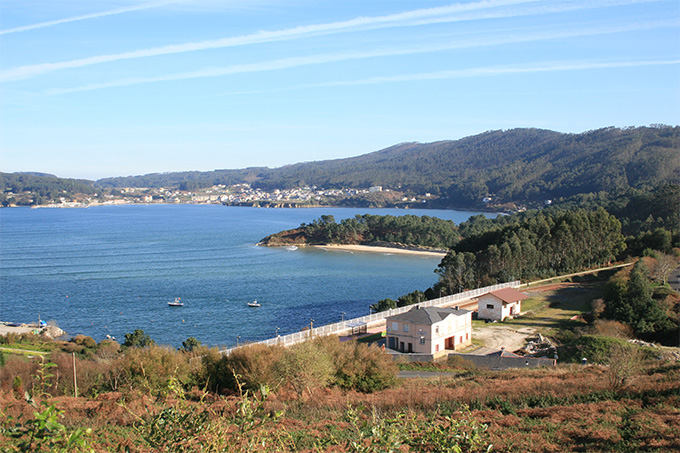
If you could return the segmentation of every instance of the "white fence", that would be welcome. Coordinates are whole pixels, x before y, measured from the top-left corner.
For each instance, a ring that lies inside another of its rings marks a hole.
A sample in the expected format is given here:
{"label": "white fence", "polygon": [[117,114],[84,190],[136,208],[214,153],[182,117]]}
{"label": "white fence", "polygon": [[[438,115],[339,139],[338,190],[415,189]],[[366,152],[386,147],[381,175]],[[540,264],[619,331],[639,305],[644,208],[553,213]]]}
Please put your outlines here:
{"label": "white fence", "polygon": [[[379,323],[388,317],[406,312],[415,306],[426,307],[445,305],[451,305],[456,302],[463,301],[477,297],[490,292],[509,287],[515,288],[520,286],[520,281],[512,281],[514,282],[503,283],[467,291],[415,304],[397,308],[335,323],[314,328],[311,331],[307,330],[248,344],[257,344],[289,346],[306,340],[312,337],[332,335],[336,334],[339,335],[349,333],[352,329],[352,325],[361,324],[370,325]],[[221,351],[224,354],[229,354],[235,347]]]}

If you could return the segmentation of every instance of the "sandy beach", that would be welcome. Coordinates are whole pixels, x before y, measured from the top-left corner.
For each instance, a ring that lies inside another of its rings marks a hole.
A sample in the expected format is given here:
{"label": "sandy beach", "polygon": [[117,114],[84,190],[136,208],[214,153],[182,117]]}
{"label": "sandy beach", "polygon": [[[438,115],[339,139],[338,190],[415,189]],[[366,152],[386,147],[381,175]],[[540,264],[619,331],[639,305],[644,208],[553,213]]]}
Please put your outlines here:
{"label": "sandy beach", "polygon": [[443,258],[447,253],[435,251],[413,250],[390,247],[371,246],[361,245],[344,245],[330,244],[328,245],[317,245],[312,247],[328,250],[346,251],[357,252],[367,252],[389,254],[409,254],[425,256],[430,256]]}

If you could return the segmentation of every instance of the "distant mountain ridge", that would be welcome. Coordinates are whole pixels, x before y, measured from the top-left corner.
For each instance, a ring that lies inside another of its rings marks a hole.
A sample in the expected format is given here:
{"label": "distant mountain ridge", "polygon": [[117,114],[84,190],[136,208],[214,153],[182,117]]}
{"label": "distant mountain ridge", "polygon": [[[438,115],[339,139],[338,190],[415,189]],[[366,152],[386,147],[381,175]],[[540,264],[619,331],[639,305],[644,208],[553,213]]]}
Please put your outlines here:
{"label": "distant mountain ridge", "polygon": [[207,172],[180,172],[100,179],[93,184],[102,188],[139,187],[177,187],[188,190],[220,184],[230,185],[244,183],[267,190],[309,186],[332,188],[365,188],[376,186],[417,194],[430,193],[437,196],[441,207],[478,205],[484,197],[489,196],[496,200],[519,202],[533,202],[582,194],[637,189],[646,190],[680,181],[680,126],[655,125],[648,127],[616,128],[612,127],[575,134],[568,134],[539,129],[515,129],[504,131],[491,131],[461,139],[428,143],[403,143],[375,152],[352,158],[293,164],[278,168],[257,167],[233,170],[218,170]]}

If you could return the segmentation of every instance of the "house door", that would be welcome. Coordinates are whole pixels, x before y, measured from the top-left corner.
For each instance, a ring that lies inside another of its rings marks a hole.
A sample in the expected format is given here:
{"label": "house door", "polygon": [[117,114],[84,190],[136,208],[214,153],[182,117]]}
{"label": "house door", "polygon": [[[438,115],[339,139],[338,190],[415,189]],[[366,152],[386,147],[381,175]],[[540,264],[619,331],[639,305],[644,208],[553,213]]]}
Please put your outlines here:
{"label": "house door", "polygon": [[445,348],[448,349],[454,350],[455,348],[455,337],[450,337],[445,340]]}
{"label": "house door", "polygon": [[413,345],[412,343],[408,343],[408,352],[411,353],[413,352]]}
{"label": "house door", "polygon": [[404,342],[400,342],[400,350],[403,354],[404,351],[405,353]]}
{"label": "house door", "polygon": [[389,342],[388,346],[390,349],[397,350],[398,346],[398,339],[395,337],[389,337]]}

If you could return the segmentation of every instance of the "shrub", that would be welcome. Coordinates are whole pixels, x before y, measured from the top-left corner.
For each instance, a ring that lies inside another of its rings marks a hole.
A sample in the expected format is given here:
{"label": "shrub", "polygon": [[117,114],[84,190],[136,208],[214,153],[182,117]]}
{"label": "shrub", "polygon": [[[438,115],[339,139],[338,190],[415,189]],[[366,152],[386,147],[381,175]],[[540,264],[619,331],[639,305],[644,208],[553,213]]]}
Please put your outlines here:
{"label": "shrub", "polygon": [[102,340],[98,345],[96,355],[99,359],[106,360],[110,360],[115,358],[119,356],[121,349],[120,345],[116,341],[110,340]]}
{"label": "shrub", "polygon": [[627,344],[616,344],[611,347],[610,354],[607,361],[608,366],[607,375],[609,386],[611,390],[618,390],[623,389],[626,385],[630,383],[631,378],[638,373],[643,361],[643,355],[640,347]]}
{"label": "shrub", "polygon": [[319,347],[319,343],[314,341],[307,341],[293,345],[287,349],[283,355],[275,364],[273,370],[279,382],[288,382],[299,395],[306,389],[310,394],[313,389],[326,387],[332,380],[335,369],[330,355],[325,351]]}
{"label": "shrub", "polygon": [[122,346],[131,348],[135,347],[138,348],[142,348],[148,346],[154,345],[156,343],[141,329],[136,329],[134,332],[125,334],[125,341]]}
{"label": "shrub", "polygon": [[152,345],[143,349],[137,348],[131,348],[127,350],[121,364],[120,375],[120,385],[131,390],[136,388],[145,391],[152,395],[166,395],[170,390],[170,384],[175,381],[186,387],[190,387],[194,382],[194,373],[188,355],[179,353],[171,348]]}
{"label": "shrub", "polygon": [[[111,382],[112,378],[118,371],[120,367],[119,361],[100,361],[80,358],[76,355],[76,362],[77,382],[79,395],[95,395],[104,391],[112,390],[114,387]],[[73,384],[73,357],[69,354],[59,352],[51,353],[51,361],[57,366],[53,372],[55,376],[50,392],[54,396],[63,395],[70,396],[74,395],[75,391]]]}
{"label": "shrub", "polygon": [[285,351],[283,347],[252,344],[235,349],[228,355],[223,355],[215,349],[208,351],[202,358],[204,373],[201,378],[202,385],[206,385],[213,390],[218,391],[226,389],[234,391],[238,391],[238,385],[234,375],[238,375],[244,389],[258,390],[262,384],[275,388],[280,384],[281,377],[276,375],[274,371],[275,364],[280,360]]}
{"label": "shrub", "polygon": [[594,321],[591,331],[595,335],[628,339],[633,337],[633,331],[631,327],[620,322],[616,321],[602,319],[598,319]]}
{"label": "shrub", "polygon": [[387,388],[394,384],[398,368],[390,356],[375,345],[368,345],[352,341],[341,343],[334,339],[340,346],[338,356],[333,356],[335,368],[335,381],[337,385],[345,389],[351,389],[369,393]]}
{"label": "shrub", "polygon": [[191,352],[197,349],[201,346],[201,342],[194,337],[190,337],[182,343],[182,348],[180,349],[187,352]]}
{"label": "shrub", "polygon": [[10,437],[15,440],[16,448],[11,450],[18,451],[68,453],[80,451],[87,451],[88,443],[87,441],[92,431],[91,429],[76,428],[75,430],[68,430],[60,421],[64,416],[64,411],[57,408],[53,405],[49,405],[41,412],[34,412],[34,418],[23,422],[19,421],[12,423],[14,420],[10,416],[7,424]]}
{"label": "shrub", "polygon": [[82,335],[78,335],[71,340],[74,343],[82,346],[89,349],[94,349],[97,345],[94,339],[88,336]]}

